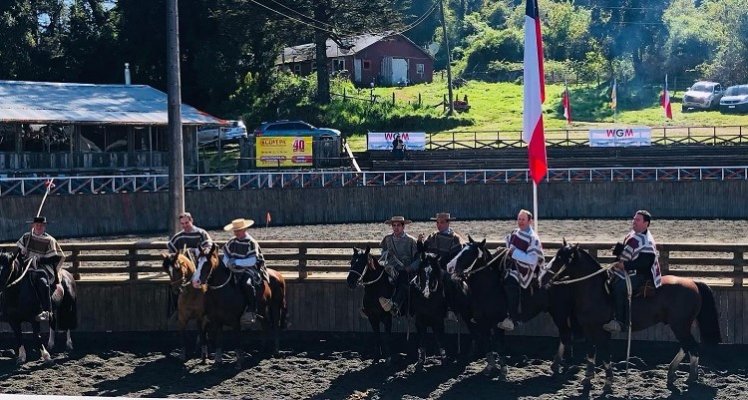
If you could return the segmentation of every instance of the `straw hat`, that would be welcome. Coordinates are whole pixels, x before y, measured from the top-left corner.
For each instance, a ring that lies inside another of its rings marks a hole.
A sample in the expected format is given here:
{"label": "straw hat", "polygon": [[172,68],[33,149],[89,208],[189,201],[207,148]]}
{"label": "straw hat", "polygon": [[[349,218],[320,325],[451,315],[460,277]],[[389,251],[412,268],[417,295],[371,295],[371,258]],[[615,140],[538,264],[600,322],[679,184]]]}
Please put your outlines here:
{"label": "straw hat", "polygon": [[384,222],[386,224],[390,225],[393,223],[398,222],[403,224],[403,225],[412,223],[412,221],[404,218],[403,216],[394,216]]}
{"label": "straw hat", "polygon": [[451,218],[451,217],[450,213],[444,212],[440,212],[442,213],[437,213],[435,217],[430,218],[430,220],[435,221],[441,219],[443,219],[447,221],[452,221],[456,219]]}
{"label": "straw hat", "polygon": [[251,219],[245,219],[241,218],[239,219],[235,219],[230,223],[223,227],[224,231],[234,231],[246,229],[252,226],[255,222]]}
{"label": "straw hat", "polygon": [[47,220],[45,216],[39,216],[35,217],[31,220],[26,222],[29,223],[36,223],[47,224],[48,221]]}

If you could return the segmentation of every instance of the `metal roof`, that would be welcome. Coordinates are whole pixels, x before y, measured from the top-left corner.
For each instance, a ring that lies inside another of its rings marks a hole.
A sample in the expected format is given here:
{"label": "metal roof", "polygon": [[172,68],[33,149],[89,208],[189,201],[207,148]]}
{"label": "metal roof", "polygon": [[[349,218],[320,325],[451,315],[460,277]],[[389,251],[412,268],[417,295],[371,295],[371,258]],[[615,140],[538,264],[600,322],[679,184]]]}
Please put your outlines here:
{"label": "metal roof", "polygon": [[[367,34],[342,39],[346,47],[340,47],[336,42],[331,39],[326,39],[326,54],[327,58],[331,58],[342,57],[355,54],[388,36],[389,35],[376,35]],[[309,43],[297,46],[284,48],[282,54],[277,61],[277,65],[287,63],[298,62],[315,59],[315,43]]]}
{"label": "metal roof", "polygon": [[[132,125],[168,125],[167,109],[168,101],[165,93],[146,85],[89,84],[16,81],[0,81],[0,122],[15,123],[97,124]],[[188,105],[182,103],[182,125],[193,125],[223,124],[224,121]]]}

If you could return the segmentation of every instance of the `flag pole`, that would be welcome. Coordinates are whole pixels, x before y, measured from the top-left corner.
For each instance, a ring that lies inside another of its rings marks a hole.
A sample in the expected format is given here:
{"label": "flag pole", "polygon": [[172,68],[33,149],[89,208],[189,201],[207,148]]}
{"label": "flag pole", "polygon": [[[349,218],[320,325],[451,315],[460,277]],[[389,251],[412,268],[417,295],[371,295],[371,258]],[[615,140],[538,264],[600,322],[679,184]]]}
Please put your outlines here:
{"label": "flag pole", "polygon": [[533,181],[533,212],[535,223],[535,228],[534,226],[535,233],[539,235],[539,224],[538,203],[538,196],[537,185],[538,184]]}

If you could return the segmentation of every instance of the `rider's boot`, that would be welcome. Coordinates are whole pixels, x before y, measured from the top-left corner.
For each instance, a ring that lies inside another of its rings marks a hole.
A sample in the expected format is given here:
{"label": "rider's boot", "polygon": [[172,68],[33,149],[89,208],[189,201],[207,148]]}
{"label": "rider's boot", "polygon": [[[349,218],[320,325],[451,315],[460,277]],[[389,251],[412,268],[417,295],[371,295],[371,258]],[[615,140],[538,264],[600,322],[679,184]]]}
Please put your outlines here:
{"label": "rider's boot", "polygon": [[251,278],[249,278],[242,287],[242,292],[244,296],[247,305],[244,312],[240,318],[240,322],[244,325],[250,325],[254,323],[256,319],[256,303],[257,303],[255,290]]}

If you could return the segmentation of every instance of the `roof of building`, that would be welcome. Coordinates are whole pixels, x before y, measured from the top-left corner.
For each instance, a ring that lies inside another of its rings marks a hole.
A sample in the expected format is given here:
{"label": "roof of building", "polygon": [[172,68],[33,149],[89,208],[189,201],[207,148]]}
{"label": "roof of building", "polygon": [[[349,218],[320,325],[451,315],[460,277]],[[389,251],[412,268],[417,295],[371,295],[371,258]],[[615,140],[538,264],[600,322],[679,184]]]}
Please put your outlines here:
{"label": "roof of building", "polygon": [[[405,39],[431,57],[431,55],[419,46],[403,35],[381,34],[378,35],[368,34],[363,35],[343,38],[343,47],[331,39],[327,39],[326,44],[327,49],[326,54],[327,58],[332,58],[343,57],[353,55],[386,38],[392,36],[399,36]],[[276,61],[276,65],[306,61],[315,59],[315,43],[306,44],[284,48],[282,53]]]}
{"label": "roof of building", "polygon": [[[166,94],[147,85],[92,84],[15,81],[0,81],[0,122],[11,123],[98,124],[131,125],[168,125],[167,109],[168,103]],[[181,117],[183,125],[223,124],[222,120],[183,103]]]}

